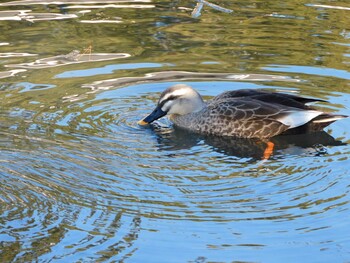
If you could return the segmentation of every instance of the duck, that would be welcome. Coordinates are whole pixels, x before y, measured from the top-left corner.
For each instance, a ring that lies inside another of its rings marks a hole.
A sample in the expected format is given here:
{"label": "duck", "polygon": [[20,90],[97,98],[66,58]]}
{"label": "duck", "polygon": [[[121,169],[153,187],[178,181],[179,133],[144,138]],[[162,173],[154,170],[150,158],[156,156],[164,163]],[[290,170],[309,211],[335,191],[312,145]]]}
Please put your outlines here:
{"label": "duck", "polygon": [[177,84],[166,89],[161,94],[156,107],[150,114],[137,123],[142,126],[147,125],[164,116],[168,116],[171,122],[178,127],[192,132],[209,135],[224,136],[234,136],[240,138],[254,138],[265,140],[278,135],[307,133],[320,131],[335,121],[349,117],[345,115],[326,113],[310,106],[309,103],[322,102],[327,102],[320,99],[302,97],[297,95],[278,92],[273,92],[262,89],[243,89],[227,91],[205,102],[202,97],[196,90],[189,86],[184,84]]}

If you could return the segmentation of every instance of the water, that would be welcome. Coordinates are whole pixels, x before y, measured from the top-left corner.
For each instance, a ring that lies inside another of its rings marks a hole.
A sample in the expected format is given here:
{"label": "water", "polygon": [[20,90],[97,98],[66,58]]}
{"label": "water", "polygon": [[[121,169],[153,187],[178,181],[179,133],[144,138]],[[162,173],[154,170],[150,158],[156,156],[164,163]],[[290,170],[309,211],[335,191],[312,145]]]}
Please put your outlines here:
{"label": "water", "polygon": [[269,160],[262,161],[264,145],[256,141],[200,136],[175,129],[164,118],[151,128],[140,127],[135,123],[152,110],[161,92],[170,85],[184,83],[194,86],[207,99],[227,90],[243,88],[266,88],[327,100],[331,103],[318,103],[318,107],[326,111],[350,115],[349,69],[350,53],[349,3],[345,1],[223,1],[215,3],[235,12],[226,13],[204,6],[196,18],[190,16],[197,1],[59,1],[1,1],[0,6],[0,182],[0,262],[282,262],[346,262],[350,261],[349,215],[350,204],[349,181],[350,125],[347,119],[334,123],[323,132],[310,135],[273,138],[277,148]]}

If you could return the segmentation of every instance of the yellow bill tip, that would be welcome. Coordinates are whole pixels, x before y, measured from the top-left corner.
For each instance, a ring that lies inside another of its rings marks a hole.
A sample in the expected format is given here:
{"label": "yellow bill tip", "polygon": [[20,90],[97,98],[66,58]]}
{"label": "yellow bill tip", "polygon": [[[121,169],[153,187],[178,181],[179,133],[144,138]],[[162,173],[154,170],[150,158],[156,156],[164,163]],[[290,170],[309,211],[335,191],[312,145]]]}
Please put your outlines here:
{"label": "yellow bill tip", "polygon": [[148,124],[148,123],[143,120],[141,120],[136,123],[139,125],[144,126]]}

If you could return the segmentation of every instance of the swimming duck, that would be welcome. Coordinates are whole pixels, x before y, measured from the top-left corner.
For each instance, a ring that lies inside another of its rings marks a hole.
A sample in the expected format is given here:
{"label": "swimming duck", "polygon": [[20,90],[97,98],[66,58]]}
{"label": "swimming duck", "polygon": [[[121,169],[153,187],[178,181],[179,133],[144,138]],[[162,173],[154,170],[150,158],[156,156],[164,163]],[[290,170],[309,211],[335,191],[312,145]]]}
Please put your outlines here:
{"label": "swimming duck", "polygon": [[182,84],[178,84],[166,89],[161,95],[157,105],[152,113],[137,123],[140,125],[146,125],[166,115],[175,125],[184,129],[203,134],[209,134],[223,136],[234,136],[242,138],[255,138],[264,139],[283,134],[295,134],[319,131],[335,121],[349,116],[342,115],[328,114],[306,105],[313,102],[324,101],[319,99],[307,98],[289,94],[269,92],[261,90],[245,89],[230,91],[225,92],[215,97],[207,102],[204,102],[200,94],[190,86]]}

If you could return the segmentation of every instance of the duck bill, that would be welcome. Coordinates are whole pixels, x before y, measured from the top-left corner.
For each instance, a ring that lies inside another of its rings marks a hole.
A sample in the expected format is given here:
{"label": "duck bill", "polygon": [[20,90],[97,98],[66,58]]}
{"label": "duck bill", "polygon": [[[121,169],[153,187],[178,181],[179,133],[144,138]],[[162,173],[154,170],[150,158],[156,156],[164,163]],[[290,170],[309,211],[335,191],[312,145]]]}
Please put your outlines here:
{"label": "duck bill", "polygon": [[160,107],[156,107],[156,109],[150,114],[142,120],[139,121],[138,124],[143,126],[153,122],[154,121],[166,115],[167,113],[163,111]]}

